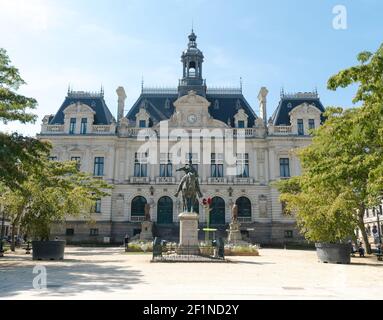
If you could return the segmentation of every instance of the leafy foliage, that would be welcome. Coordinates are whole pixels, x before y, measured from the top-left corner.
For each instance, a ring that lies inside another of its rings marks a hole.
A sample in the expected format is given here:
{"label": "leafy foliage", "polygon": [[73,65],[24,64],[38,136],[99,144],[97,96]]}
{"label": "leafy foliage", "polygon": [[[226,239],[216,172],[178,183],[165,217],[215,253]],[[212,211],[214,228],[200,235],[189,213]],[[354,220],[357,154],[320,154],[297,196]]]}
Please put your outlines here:
{"label": "leafy foliage", "polygon": [[365,208],[378,204],[381,200],[383,188],[383,76],[383,45],[376,53],[364,52],[358,55],[360,65],[344,70],[329,79],[328,88],[332,90],[343,88],[355,83],[359,85],[353,102],[362,102],[362,106],[346,109],[335,107],[327,108],[325,113],[326,121],[321,127],[314,131],[313,144],[297,152],[303,168],[303,175],[288,181],[280,181],[277,185],[281,193],[281,200],[286,201],[289,209],[296,213],[298,223],[307,239],[315,241],[337,242],[343,240],[352,234],[357,225],[360,228],[369,252],[368,240],[364,227],[363,217]]}
{"label": "leafy foliage", "polygon": [[32,122],[36,120],[36,115],[26,112],[27,109],[35,109],[37,105],[37,101],[35,99],[26,97],[15,92],[22,85],[26,83],[21,77],[17,68],[11,65],[10,64],[10,60],[5,50],[0,47],[0,121],[4,122],[17,120],[23,123]]}
{"label": "leafy foliage", "polygon": [[[48,155],[49,151],[49,145],[33,138],[27,137],[14,133],[10,135],[5,133],[0,132],[0,181],[12,189],[19,188],[21,184],[33,170],[41,168],[41,163],[39,164],[42,154]],[[27,112],[28,109],[35,109],[37,103],[35,99],[23,96],[16,93],[20,86],[25,84],[24,80],[20,77],[18,69],[10,65],[10,60],[7,55],[5,50],[0,48],[0,121],[6,123],[9,121],[19,121],[23,123],[34,122],[37,116]]]}
{"label": "leafy foliage", "polygon": [[73,161],[69,162],[56,162],[44,160],[44,170],[37,172],[30,176],[21,189],[13,191],[9,190],[3,197],[3,202],[7,213],[13,217],[13,221],[20,222],[25,231],[36,238],[44,240],[49,239],[50,227],[53,222],[60,222],[69,216],[82,216],[89,219],[91,218],[91,209],[95,201],[100,198],[109,194],[105,191],[111,187],[102,180],[94,178],[88,174],[78,171],[77,163]]}

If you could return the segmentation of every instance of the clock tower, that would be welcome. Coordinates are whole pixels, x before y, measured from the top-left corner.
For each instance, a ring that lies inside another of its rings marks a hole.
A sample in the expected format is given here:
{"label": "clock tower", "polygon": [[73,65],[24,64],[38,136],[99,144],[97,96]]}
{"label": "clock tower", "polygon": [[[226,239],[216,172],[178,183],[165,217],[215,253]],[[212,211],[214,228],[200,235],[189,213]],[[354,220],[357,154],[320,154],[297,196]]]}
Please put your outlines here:
{"label": "clock tower", "polygon": [[182,53],[181,60],[183,67],[183,76],[181,80],[180,78],[178,89],[179,97],[187,95],[189,91],[193,90],[199,95],[205,97],[206,95],[206,81],[202,77],[202,66],[204,59],[202,51],[198,49],[196,41],[197,37],[192,29],[191,33],[188,37],[189,39],[188,48]]}

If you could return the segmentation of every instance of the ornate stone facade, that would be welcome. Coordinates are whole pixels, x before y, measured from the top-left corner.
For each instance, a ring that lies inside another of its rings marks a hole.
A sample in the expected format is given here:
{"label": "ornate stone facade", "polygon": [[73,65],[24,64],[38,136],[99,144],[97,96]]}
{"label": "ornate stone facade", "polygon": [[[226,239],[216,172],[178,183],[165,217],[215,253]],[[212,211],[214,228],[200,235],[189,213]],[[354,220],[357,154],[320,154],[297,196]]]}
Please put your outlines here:
{"label": "ornate stone facade", "polygon": [[[174,195],[182,174],[176,171],[179,166],[191,160],[198,170],[200,184],[204,196],[213,198],[210,222],[225,234],[231,219],[231,209],[234,203],[238,205],[238,220],[243,234],[258,243],[277,243],[302,240],[295,227],[295,218],[283,214],[277,191],[270,183],[277,180],[300,174],[300,164],[290,151],[308,145],[311,140],[309,129],[320,125],[323,107],[316,93],[286,95],[281,93],[281,101],[270,119],[266,119],[266,104],[267,88],[261,88],[259,95],[259,118],[242,94],[242,88],[209,89],[202,77],[203,54],[196,46],[196,36],[192,32],[188,48],[183,54],[183,76],[177,89],[157,89],[143,88],[141,95],[125,117],[123,113],[126,94],[122,87],[117,88],[118,102],[116,108],[117,121],[111,114],[104,101],[103,93],[69,92],[62,106],[56,114],[44,118],[39,139],[52,141],[52,160],[78,160],[82,170],[103,178],[113,185],[111,195],[98,201],[94,215],[95,225],[88,225],[81,221],[68,218],[67,225],[57,225],[53,233],[66,237],[68,241],[104,241],[121,242],[126,234],[132,236],[140,231],[146,204],[150,205],[150,214],[153,224],[153,233],[168,239],[178,237],[178,216],[181,211],[181,202]],[[208,220],[201,204],[199,210],[199,223],[203,227]]]}

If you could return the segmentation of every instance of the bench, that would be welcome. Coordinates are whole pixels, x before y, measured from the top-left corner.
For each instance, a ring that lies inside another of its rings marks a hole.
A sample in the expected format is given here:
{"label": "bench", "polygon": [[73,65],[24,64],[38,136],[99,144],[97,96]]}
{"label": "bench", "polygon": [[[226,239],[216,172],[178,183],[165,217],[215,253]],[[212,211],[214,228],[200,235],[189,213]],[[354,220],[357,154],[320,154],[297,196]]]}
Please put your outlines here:
{"label": "bench", "polygon": [[379,253],[375,254],[377,257],[378,262],[379,261],[383,261],[383,254],[382,253]]}

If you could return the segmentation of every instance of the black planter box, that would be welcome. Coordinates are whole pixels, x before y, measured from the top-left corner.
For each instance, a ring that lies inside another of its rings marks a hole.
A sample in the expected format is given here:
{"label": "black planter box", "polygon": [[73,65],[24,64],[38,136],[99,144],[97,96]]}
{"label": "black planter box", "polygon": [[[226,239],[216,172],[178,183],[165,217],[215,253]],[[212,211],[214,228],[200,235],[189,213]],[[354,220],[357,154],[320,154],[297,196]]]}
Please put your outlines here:
{"label": "black planter box", "polygon": [[53,241],[32,241],[32,254],[33,260],[63,260],[64,256],[64,252],[66,241],[62,240],[55,240]]}
{"label": "black planter box", "polygon": [[320,261],[325,263],[338,264],[351,264],[351,244],[342,244],[322,243],[315,243],[317,254]]}

